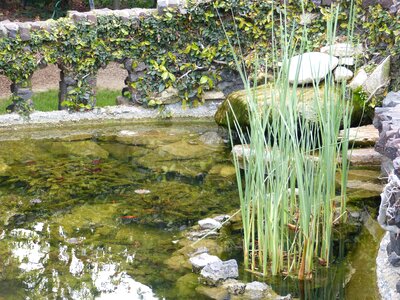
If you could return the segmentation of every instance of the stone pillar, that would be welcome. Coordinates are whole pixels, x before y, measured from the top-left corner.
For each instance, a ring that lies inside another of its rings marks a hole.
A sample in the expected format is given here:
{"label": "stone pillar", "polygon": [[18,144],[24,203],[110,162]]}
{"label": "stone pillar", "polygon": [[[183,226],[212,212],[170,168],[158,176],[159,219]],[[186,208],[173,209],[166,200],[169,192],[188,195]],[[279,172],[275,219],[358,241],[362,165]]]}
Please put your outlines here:
{"label": "stone pillar", "polygon": [[59,65],[60,71],[59,94],[58,109],[61,110],[65,109],[78,110],[80,109],[80,105],[89,106],[86,108],[93,108],[96,104],[96,91],[97,77],[94,75],[86,75],[80,78],[75,74],[62,66]]}
{"label": "stone pillar", "polygon": [[122,95],[117,97],[117,101],[116,101],[118,105],[127,105],[142,104],[142,100],[143,96],[139,91],[132,86],[132,82],[133,83],[137,82],[139,78],[143,76],[145,71],[147,70],[147,65],[142,62],[136,64],[132,59],[128,58],[123,60],[124,67],[127,71],[128,75],[125,80],[125,86],[122,91]]}
{"label": "stone pillar", "polygon": [[5,109],[9,112],[29,113],[34,108],[32,99],[33,93],[31,85],[31,75],[29,78],[23,81],[17,82],[13,82],[10,87],[12,94],[12,100],[14,102]]}

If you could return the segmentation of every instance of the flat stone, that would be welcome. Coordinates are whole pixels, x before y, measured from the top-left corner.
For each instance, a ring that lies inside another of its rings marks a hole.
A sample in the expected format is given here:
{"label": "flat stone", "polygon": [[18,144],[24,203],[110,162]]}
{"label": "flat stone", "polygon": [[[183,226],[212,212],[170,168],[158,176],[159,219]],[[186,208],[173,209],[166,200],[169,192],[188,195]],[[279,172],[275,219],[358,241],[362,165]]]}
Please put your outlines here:
{"label": "flat stone", "polygon": [[353,57],[341,57],[340,56],[338,65],[351,66],[353,66],[355,63],[355,61]]}
{"label": "flat stone", "polygon": [[348,152],[348,159],[350,160],[350,164],[354,166],[380,166],[382,161],[382,154],[376,152],[374,148],[363,148],[359,149],[354,149]]}
{"label": "flat stone", "polygon": [[224,93],[220,91],[206,91],[205,93],[204,91],[203,97],[202,95],[203,100],[207,101],[210,100],[224,100],[226,97]]}
{"label": "flat stone", "polygon": [[[289,60],[290,65],[289,70],[289,82],[294,83],[296,79],[297,75],[297,71],[299,67],[298,79],[297,83],[300,84],[318,82],[324,79],[326,75],[335,68],[338,64],[338,59],[330,55],[323,53],[314,52],[304,53],[304,54],[295,56]],[[300,64],[300,67],[297,66]]]}
{"label": "flat stone", "polygon": [[211,218],[205,218],[207,219],[199,220],[198,223],[201,229],[210,229],[210,230],[214,229],[218,229],[222,227],[222,224],[219,222]]}
{"label": "flat stone", "polygon": [[208,285],[217,285],[221,282],[230,278],[236,278],[239,276],[238,267],[236,260],[232,259],[227,261],[221,262],[223,261],[218,261],[211,263],[207,265],[201,270],[200,277],[200,281]]}
{"label": "flat stone", "polygon": [[[373,126],[375,125],[365,125],[367,126],[363,126],[350,128],[349,133],[349,144],[352,145],[354,144],[355,147],[370,147],[374,146],[379,139],[379,134],[378,130]],[[343,137],[344,131],[342,131],[344,130],[340,131],[340,137]]]}
{"label": "flat stone", "polygon": [[193,270],[198,271],[200,270],[210,263],[221,261],[221,259],[214,255],[211,255],[207,253],[203,253],[196,256],[190,258],[189,260],[193,268]]}
{"label": "flat stone", "polygon": [[361,54],[363,53],[363,49],[362,45],[360,45],[354,46],[348,43],[339,43],[331,45],[325,46],[320,49],[320,52],[325,53],[331,54],[331,55],[339,57],[347,57]]}
{"label": "flat stone", "polygon": [[390,82],[390,56],[388,56],[381,64],[377,66],[373,72],[369,75],[367,79],[362,86],[364,91],[368,93],[369,95],[376,94],[374,95],[379,94],[379,91],[388,86]]}
{"label": "flat stone", "polygon": [[350,89],[355,90],[362,86],[366,81],[368,79],[368,75],[364,69],[360,69],[353,78],[349,85],[348,85]]}
{"label": "flat stone", "polygon": [[353,78],[353,72],[345,67],[339,66],[334,71],[335,81],[338,82],[347,81]]}

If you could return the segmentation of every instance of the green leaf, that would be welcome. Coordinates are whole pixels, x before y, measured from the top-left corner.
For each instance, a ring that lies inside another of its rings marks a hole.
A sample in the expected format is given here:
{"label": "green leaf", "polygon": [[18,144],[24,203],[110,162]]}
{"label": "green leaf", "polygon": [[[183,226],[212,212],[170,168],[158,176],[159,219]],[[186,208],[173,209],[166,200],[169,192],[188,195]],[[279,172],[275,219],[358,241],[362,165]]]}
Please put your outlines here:
{"label": "green leaf", "polygon": [[200,80],[200,84],[203,85],[207,83],[209,79],[209,77],[204,75],[203,75]]}

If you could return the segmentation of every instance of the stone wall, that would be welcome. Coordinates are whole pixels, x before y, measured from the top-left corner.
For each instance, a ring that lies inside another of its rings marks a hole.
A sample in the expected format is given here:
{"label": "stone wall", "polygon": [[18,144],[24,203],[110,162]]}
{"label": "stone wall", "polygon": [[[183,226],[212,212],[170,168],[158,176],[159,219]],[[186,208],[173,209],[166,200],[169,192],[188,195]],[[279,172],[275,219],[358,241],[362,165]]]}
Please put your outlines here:
{"label": "stone wall", "polygon": [[382,173],[387,176],[388,182],[381,195],[381,202],[379,210],[378,221],[382,228],[388,231],[390,242],[385,238],[382,242],[381,247],[386,247],[386,255],[383,253],[385,249],[380,249],[377,261],[378,265],[378,284],[383,299],[400,299],[400,276],[391,274],[398,274],[400,270],[395,270],[400,267],[400,92],[390,92],[385,98],[381,107],[375,109],[375,114],[374,125],[379,131],[379,139],[376,144],[375,149],[384,156],[382,164]]}

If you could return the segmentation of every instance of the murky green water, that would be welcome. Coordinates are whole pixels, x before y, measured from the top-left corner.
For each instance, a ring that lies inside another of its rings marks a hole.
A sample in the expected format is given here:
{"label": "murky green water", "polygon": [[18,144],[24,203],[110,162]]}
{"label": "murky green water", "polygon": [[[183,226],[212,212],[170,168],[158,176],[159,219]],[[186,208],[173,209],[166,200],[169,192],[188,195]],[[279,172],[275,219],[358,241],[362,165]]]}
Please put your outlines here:
{"label": "murky green water", "polygon": [[[234,171],[227,148],[216,135],[217,127],[212,123],[172,124],[167,127],[165,123],[112,126],[96,129],[61,131],[51,129],[39,132],[15,133],[18,141],[14,141],[12,132],[4,134],[0,149],[0,299],[114,299],[209,299],[196,293],[196,277],[188,274],[188,269],[171,268],[166,262],[179,247],[177,241],[185,239],[181,234],[185,228],[210,215],[223,214],[237,209],[238,203]],[[344,261],[320,276],[310,288],[280,280],[273,282],[274,288],[283,293],[290,292],[303,298],[314,299],[376,299],[376,285],[370,284],[371,288],[361,295],[372,295],[372,298],[357,298],[355,293],[365,281],[373,279],[374,253],[362,251],[367,254],[351,254],[364,247],[374,250],[380,238],[371,239],[370,231],[365,229],[357,238],[362,242],[353,247],[355,241],[343,241],[349,254]],[[226,256],[238,255],[237,249],[232,245],[232,252],[225,253]],[[58,137],[51,139],[42,139],[47,136]]]}

